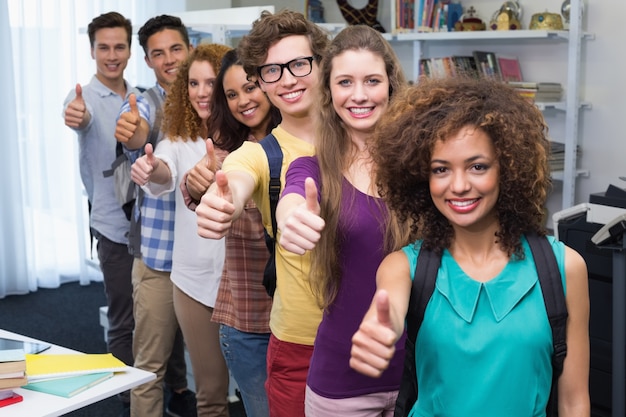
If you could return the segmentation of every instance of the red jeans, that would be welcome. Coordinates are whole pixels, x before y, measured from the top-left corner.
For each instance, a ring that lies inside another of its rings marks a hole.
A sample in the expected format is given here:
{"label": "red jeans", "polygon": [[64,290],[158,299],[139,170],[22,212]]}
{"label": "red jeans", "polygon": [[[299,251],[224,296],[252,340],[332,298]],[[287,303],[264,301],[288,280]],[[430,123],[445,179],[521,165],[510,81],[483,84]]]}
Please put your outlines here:
{"label": "red jeans", "polygon": [[281,341],[271,334],[267,354],[267,379],[265,384],[271,417],[305,417],[304,409],[306,382],[310,360],[313,350],[313,346],[304,345]]}

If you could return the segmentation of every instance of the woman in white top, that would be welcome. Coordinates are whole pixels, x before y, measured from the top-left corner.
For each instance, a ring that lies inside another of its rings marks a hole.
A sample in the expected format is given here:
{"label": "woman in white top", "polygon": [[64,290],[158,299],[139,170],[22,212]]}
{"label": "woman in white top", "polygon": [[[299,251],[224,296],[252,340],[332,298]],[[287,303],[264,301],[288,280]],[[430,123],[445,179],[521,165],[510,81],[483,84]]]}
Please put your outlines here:
{"label": "woman in white top", "polygon": [[[227,400],[229,379],[227,368],[219,346],[219,324],[211,321],[224,264],[225,247],[224,240],[203,239],[197,234],[196,217],[194,212],[186,208],[181,192],[176,192],[175,229],[171,278],[174,285],[174,307],[190,357],[195,381],[198,416],[228,416]],[[151,144],[146,145],[145,154],[133,164],[131,172],[133,180],[148,193],[157,196],[176,189],[184,173],[195,165],[207,152],[205,141],[208,135],[209,104],[222,57],[231,48],[218,44],[200,44],[190,55],[188,59],[181,67],[165,103],[162,131],[169,140],[160,141],[154,153]]]}

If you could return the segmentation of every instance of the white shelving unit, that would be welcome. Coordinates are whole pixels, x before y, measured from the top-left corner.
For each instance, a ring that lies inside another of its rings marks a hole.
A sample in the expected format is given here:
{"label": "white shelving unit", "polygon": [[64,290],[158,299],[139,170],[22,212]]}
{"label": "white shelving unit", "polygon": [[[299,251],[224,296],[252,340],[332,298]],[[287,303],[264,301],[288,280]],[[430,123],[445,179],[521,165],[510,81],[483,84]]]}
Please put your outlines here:
{"label": "white shelving unit", "polygon": [[[578,169],[576,161],[576,149],[578,144],[579,128],[579,116],[581,109],[592,107],[589,103],[581,102],[579,82],[580,78],[581,48],[584,39],[593,39],[593,35],[582,32],[582,0],[571,0],[569,30],[524,30],[502,31],[446,32],[398,33],[393,35],[392,43],[399,45],[410,43],[412,47],[412,55],[410,61],[410,69],[407,74],[408,78],[415,80],[419,75],[419,64],[427,46],[450,44],[467,45],[468,50],[479,49],[481,44],[490,43],[503,43],[514,48],[516,44],[532,42],[547,43],[554,43],[556,47],[567,47],[567,70],[566,79],[563,83],[566,91],[565,101],[557,103],[535,103],[543,111],[549,109],[565,113],[564,139],[565,149],[564,171],[553,173],[553,179],[562,181],[563,185],[561,207],[566,208],[574,205],[576,180],[578,176],[590,174],[586,170]],[[390,7],[394,16],[395,1],[391,0]],[[396,26],[392,16],[392,26]]]}
{"label": "white shelving unit", "polygon": [[199,10],[195,11],[171,13],[181,19],[187,27],[192,43],[196,44],[205,41],[234,46],[234,39],[239,38],[246,34],[251,28],[253,23],[261,14],[265,10],[274,13],[276,8],[272,5],[265,6],[240,7],[221,9]]}

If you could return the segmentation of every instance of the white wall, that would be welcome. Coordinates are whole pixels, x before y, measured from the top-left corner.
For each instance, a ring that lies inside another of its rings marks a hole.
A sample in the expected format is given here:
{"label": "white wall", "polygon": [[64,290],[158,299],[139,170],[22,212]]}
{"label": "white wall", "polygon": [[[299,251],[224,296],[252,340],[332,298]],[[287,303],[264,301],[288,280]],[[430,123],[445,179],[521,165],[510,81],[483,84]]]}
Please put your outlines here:
{"label": "white wall", "polygon": [[[581,77],[581,98],[591,103],[593,108],[580,112],[580,136],[579,143],[583,153],[578,168],[590,170],[590,175],[585,178],[578,177],[575,203],[586,202],[590,193],[605,190],[609,183],[626,187],[626,183],[619,180],[619,176],[626,175],[626,136],[621,125],[626,119],[626,57],[623,40],[626,36],[626,2],[619,0],[598,0],[586,5],[584,15],[584,30],[595,35],[595,39],[583,42]],[[511,43],[480,44],[481,48],[488,48],[500,53],[519,56],[524,78],[531,81],[564,81],[565,77],[567,52],[565,46],[546,45],[531,41],[511,47]],[[527,28],[532,14],[545,11],[559,12],[562,0],[522,0],[523,14],[522,25]],[[276,10],[286,7],[303,12],[304,1],[274,0],[231,0],[233,7],[254,6],[274,3]],[[462,0],[461,4],[474,6],[479,17],[487,22],[503,2],[493,0]],[[430,48],[426,52],[431,55],[440,55],[471,51],[476,45],[461,44]],[[343,22],[343,18],[334,0],[323,0],[326,22]],[[556,138],[563,134],[563,114],[547,112],[545,117],[552,126],[551,135]],[[379,0],[379,19],[385,28],[390,29],[390,0]],[[557,182],[549,204],[551,211],[559,210],[561,201],[560,184]],[[405,65],[410,62],[411,47],[407,43],[396,48]],[[368,0],[349,0],[354,7],[363,7]]]}

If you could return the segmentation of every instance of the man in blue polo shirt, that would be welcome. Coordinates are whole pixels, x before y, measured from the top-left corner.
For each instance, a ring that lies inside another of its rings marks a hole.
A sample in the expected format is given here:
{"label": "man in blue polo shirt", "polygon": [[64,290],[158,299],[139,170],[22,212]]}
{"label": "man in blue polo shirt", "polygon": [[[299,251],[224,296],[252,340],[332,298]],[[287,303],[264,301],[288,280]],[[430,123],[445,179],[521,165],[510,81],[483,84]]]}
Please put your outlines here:
{"label": "man in blue polo shirt", "polygon": [[[131,275],[133,260],[127,249],[129,223],[115,196],[113,178],[104,176],[103,171],[108,170],[115,158],[116,141],[113,137],[118,109],[129,94],[135,91],[123,77],[130,55],[132,28],[131,21],[116,12],[109,12],[94,18],[88,25],[88,33],[91,49],[91,55],[96,64],[96,73],[88,84],[75,86],[65,99],[63,114],[65,124],[77,133],[79,145],[79,163],[81,179],[87,194],[90,209],[90,226],[92,233],[97,239],[97,253],[103,276],[108,309],[107,348],[112,354],[128,365],[133,365],[132,339],[134,326]],[[129,406],[129,396],[127,391],[119,396],[126,410]]]}

